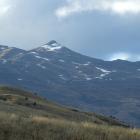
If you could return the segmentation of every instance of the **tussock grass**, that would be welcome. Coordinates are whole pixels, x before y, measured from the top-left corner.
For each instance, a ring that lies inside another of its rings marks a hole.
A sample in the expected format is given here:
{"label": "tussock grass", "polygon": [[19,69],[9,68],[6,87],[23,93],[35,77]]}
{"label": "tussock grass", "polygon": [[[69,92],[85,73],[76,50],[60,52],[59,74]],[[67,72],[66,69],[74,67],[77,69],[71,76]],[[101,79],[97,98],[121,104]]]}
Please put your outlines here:
{"label": "tussock grass", "polygon": [[72,122],[67,120],[61,119],[51,118],[36,116],[32,116],[28,118],[25,118],[21,116],[19,116],[15,114],[10,114],[2,112],[0,112],[0,140],[140,140],[140,131],[135,129],[122,128],[120,127],[115,127],[107,125],[98,125],[93,123],[87,122]]}
{"label": "tussock grass", "polygon": [[93,113],[84,112],[74,109],[67,108],[49,101],[41,98],[37,96],[24,91],[12,88],[5,87],[1,87],[0,90],[0,140],[140,140],[140,130],[124,128],[122,127],[128,127],[122,123],[117,120]]}

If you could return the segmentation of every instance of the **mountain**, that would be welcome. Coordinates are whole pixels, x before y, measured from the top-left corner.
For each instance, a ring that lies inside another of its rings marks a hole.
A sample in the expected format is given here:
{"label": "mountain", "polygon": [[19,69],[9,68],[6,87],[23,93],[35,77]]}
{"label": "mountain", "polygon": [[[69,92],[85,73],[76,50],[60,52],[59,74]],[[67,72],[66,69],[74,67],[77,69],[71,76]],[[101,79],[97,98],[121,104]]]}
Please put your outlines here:
{"label": "mountain", "polygon": [[18,87],[39,93],[41,96],[65,105],[74,107],[88,111],[93,111],[107,115],[116,117],[131,124],[136,126],[140,126],[140,85],[140,62],[132,62],[120,60],[110,61],[105,61],[98,59],[92,58],[81,54],[71,50],[57,42],[53,40],[48,43],[34,49],[28,51],[20,49],[14,47],[10,47],[1,45],[0,48],[0,84],[4,85],[8,85]]}
{"label": "mountain", "polygon": [[136,129],[132,129],[123,123],[113,118],[106,117],[95,113],[85,112],[78,110],[74,108],[68,108],[40,97],[36,94],[23,90],[11,87],[0,86],[0,136],[1,140],[91,140],[95,139],[106,140],[129,140],[127,139],[135,140],[139,140],[140,135],[140,131]]}

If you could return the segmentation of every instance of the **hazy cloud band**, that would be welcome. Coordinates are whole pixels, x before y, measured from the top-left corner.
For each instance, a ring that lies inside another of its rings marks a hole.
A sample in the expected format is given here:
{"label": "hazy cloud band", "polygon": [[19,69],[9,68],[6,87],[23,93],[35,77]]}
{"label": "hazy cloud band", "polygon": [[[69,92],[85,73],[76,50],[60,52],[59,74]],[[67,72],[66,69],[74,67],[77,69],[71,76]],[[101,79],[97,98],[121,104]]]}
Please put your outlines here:
{"label": "hazy cloud band", "polygon": [[61,18],[66,17],[73,14],[82,12],[91,11],[106,11],[115,13],[120,15],[129,14],[135,14],[140,13],[140,1],[138,0],[67,0],[65,5],[63,6],[58,8],[55,13],[57,17]]}

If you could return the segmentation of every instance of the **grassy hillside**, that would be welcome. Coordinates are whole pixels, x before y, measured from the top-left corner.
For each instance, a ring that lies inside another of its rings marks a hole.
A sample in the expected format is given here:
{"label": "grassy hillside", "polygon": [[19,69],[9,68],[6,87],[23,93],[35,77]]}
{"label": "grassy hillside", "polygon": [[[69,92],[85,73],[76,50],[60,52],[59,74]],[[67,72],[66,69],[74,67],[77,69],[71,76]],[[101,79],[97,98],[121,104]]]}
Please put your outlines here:
{"label": "grassy hillside", "polygon": [[0,87],[0,140],[140,140],[140,130],[130,129],[122,123],[112,118],[109,118],[93,113],[82,112],[78,110],[74,109],[67,108],[57,104],[53,103],[34,94],[17,89],[6,87]]}

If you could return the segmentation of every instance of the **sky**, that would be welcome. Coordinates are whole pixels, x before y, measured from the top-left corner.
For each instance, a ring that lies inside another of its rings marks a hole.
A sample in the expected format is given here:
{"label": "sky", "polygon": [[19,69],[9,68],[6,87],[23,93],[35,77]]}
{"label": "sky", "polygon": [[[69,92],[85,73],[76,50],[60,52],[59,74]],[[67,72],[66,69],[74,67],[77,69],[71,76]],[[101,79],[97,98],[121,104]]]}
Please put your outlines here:
{"label": "sky", "polygon": [[140,61],[140,0],[41,0],[37,1],[33,0],[0,0],[0,44],[5,45],[13,46],[28,50],[42,45],[46,43],[51,40],[55,40],[65,46],[71,49],[81,53],[92,57],[99,58],[106,60],[111,60],[120,59],[134,61]]}

